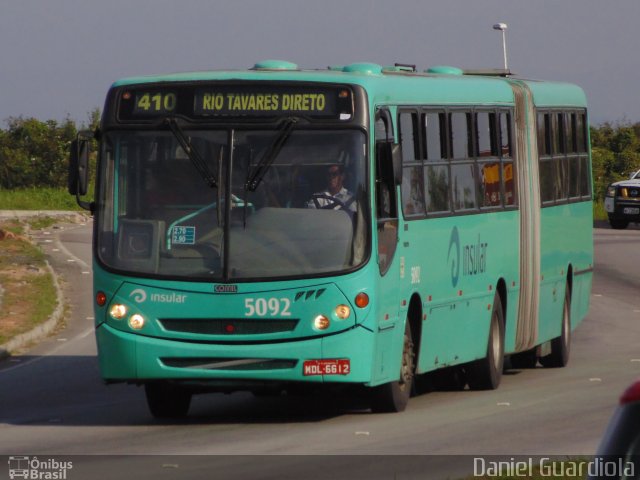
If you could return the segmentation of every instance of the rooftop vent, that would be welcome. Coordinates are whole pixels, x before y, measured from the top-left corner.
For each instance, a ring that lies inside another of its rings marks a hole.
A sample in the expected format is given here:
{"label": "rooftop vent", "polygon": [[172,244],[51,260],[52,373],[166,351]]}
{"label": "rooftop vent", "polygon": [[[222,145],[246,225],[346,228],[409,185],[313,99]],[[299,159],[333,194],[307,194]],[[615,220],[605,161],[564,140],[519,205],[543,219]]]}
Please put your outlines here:
{"label": "rooftop vent", "polygon": [[463,75],[464,71],[459,68],[451,66],[435,66],[429,68],[425,73],[440,75]]}
{"label": "rooftop vent", "polygon": [[298,65],[291,62],[279,60],[266,60],[258,62],[254,65],[253,70],[298,70]]}
{"label": "rooftop vent", "polygon": [[371,63],[354,63],[343,67],[343,72],[354,73],[360,73],[373,75],[377,75],[382,73],[382,68],[380,65]]}

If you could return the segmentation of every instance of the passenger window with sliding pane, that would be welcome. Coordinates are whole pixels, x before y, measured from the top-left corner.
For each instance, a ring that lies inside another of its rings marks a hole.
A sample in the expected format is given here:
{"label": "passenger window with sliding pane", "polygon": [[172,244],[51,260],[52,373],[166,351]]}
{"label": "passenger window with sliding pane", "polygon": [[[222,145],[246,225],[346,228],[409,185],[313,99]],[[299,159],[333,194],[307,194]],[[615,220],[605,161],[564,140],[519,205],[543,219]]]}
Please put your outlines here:
{"label": "passenger window with sliding pane", "polygon": [[557,157],[553,160],[556,165],[556,190],[555,199],[559,201],[565,201],[568,197],[568,186],[567,163],[567,159],[564,157]]}
{"label": "passenger window with sliding pane", "polygon": [[589,168],[589,161],[587,157],[580,157],[580,193],[582,197],[590,199],[592,195],[591,187],[592,185]]}
{"label": "passenger window with sliding pane", "polygon": [[587,151],[587,140],[586,129],[586,115],[582,113],[577,115],[576,130],[576,136],[577,150],[582,153]]}
{"label": "passenger window with sliding pane", "polygon": [[403,212],[406,217],[420,215],[424,215],[425,210],[423,180],[423,170],[421,166],[404,167],[402,186],[402,196]]}
{"label": "passenger window with sliding pane", "polygon": [[537,134],[538,152],[539,156],[545,156],[549,154],[549,151],[547,139],[547,122],[546,120],[548,116],[540,112],[537,116]]}
{"label": "passenger window with sliding pane", "polygon": [[509,113],[501,112],[500,115],[500,156],[503,158],[511,158],[512,156],[511,127],[510,129],[511,121],[511,116]]}
{"label": "passenger window with sliding pane", "polygon": [[469,122],[469,118],[471,114],[464,112],[455,112],[450,114],[451,132],[451,139],[453,159],[465,159],[472,156],[471,149]]}
{"label": "passenger window with sliding pane", "polygon": [[400,114],[400,134],[402,147],[403,165],[403,178],[401,191],[402,195],[402,206],[405,217],[418,216],[424,215],[424,190],[423,185],[422,162],[420,151],[420,145],[418,133],[418,117],[417,113],[411,112],[404,112]]}
{"label": "passenger window with sliding pane", "polygon": [[573,156],[568,158],[569,170],[569,177],[568,181],[569,185],[569,198],[575,198],[580,196],[580,158]]}
{"label": "passenger window with sliding pane", "polygon": [[431,161],[436,161],[447,158],[446,151],[445,117],[444,113],[429,112],[423,116],[425,132],[426,147],[427,159]]}
{"label": "passenger window with sliding pane", "polygon": [[451,210],[449,196],[450,189],[449,172],[449,167],[446,165],[435,165],[427,164],[424,170],[424,181],[426,189],[426,209],[429,214],[448,212]]}
{"label": "passenger window with sliding pane", "polygon": [[504,206],[511,206],[515,205],[515,192],[514,171],[514,167],[513,162],[503,162],[503,168],[504,196]]}
{"label": "passenger window with sliding pane", "polygon": [[543,203],[553,202],[555,199],[555,189],[556,167],[554,161],[550,159],[540,160],[540,191],[541,199]]}
{"label": "passenger window with sliding pane", "polygon": [[498,150],[496,142],[495,127],[495,114],[488,112],[478,112],[476,115],[476,121],[477,131],[476,135],[477,141],[477,157],[498,157]]}
{"label": "passenger window with sliding pane", "polygon": [[480,186],[481,190],[480,194],[481,204],[484,207],[493,207],[501,205],[501,193],[500,170],[500,163],[496,161],[495,162],[479,163],[480,175]]}
{"label": "passenger window with sliding pane", "polygon": [[566,152],[565,141],[564,114],[560,113],[553,114],[552,138],[553,142],[553,154],[558,155],[562,155]]}
{"label": "passenger window with sliding pane", "polygon": [[451,166],[453,201],[453,208],[457,211],[473,209],[477,207],[475,173],[475,164],[471,163],[456,163]]}

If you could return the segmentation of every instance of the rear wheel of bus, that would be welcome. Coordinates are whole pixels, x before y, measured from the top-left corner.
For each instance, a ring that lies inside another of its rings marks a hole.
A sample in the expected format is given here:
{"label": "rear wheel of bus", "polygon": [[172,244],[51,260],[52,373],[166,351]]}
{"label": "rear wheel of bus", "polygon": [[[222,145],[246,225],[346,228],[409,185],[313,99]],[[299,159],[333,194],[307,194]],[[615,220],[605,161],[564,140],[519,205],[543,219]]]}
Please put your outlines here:
{"label": "rear wheel of bus", "polygon": [[186,416],[190,406],[192,394],[190,392],[175,386],[165,383],[157,382],[159,383],[149,383],[145,385],[145,390],[147,402],[152,415],[157,418],[177,418]]}
{"label": "rear wheel of bus", "polygon": [[400,412],[405,410],[411,395],[415,371],[415,351],[409,319],[407,319],[405,327],[401,367],[399,380],[398,380],[372,388],[371,410],[375,413]]}
{"label": "rear wheel of bus", "polygon": [[468,385],[473,390],[487,390],[496,389],[499,385],[501,380],[504,363],[504,316],[500,294],[496,293],[494,299],[488,339],[487,352],[484,358],[471,363],[468,368]]}

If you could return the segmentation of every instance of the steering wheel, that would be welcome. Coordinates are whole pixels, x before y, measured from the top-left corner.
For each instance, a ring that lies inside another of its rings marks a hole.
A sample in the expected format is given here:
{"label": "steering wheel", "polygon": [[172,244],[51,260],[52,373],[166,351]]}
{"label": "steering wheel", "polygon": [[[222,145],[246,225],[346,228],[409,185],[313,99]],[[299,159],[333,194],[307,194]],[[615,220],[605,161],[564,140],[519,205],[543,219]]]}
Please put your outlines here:
{"label": "steering wheel", "polygon": [[[344,202],[337,198],[323,193],[316,193],[312,195],[312,199],[316,208],[319,209],[336,209],[337,206],[338,209],[348,211],[350,206],[353,202],[354,198],[351,198],[348,202]],[[328,203],[325,205],[321,206],[319,200],[326,200]]]}

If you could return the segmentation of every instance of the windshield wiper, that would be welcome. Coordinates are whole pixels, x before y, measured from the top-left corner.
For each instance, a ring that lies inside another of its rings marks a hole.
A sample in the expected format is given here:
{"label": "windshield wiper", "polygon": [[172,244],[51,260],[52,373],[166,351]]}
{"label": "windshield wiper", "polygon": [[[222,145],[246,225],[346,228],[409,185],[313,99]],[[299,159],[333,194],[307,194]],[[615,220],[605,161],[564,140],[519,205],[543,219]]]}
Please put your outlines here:
{"label": "windshield wiper", "polygon": [[253,171],[248,176],[245,186],[245,191],[249,191],[254,192],[258,187],[272,164],[285,144],[294,128],[295,124],[299,121],[297,117],[291,117],[286,119],[280,128],[280,132],[257,164]]}
{"label": "windshield wiper", "polygon": [[178,124],[174,117],[166,117],[164,123],[168,126],[182,148],[188,156],[192,163],[203,179],[212,188],[217,188],[217,181],[215,175],[210,170],[205,161],[197,150],[193,146]]}

